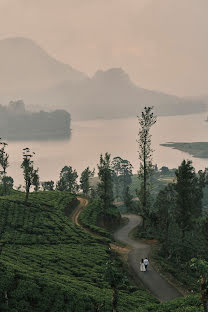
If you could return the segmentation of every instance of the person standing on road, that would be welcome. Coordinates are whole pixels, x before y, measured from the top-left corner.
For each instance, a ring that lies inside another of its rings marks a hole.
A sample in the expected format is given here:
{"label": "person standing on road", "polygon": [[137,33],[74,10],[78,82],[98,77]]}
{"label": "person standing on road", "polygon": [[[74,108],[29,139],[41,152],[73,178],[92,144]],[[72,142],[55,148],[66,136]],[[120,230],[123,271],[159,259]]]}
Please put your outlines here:
{"label": "person standing on road", "polygon": [[149,263],[147,256],[144,260],[145,271],[147,271],[147,268],[149,264]]}
{"label": "person standing on road", "polygon": [[140,270],[141,272],[145,272],[146,271],[144,263],[144,261],[145,260],[141,259],[140,264]]}

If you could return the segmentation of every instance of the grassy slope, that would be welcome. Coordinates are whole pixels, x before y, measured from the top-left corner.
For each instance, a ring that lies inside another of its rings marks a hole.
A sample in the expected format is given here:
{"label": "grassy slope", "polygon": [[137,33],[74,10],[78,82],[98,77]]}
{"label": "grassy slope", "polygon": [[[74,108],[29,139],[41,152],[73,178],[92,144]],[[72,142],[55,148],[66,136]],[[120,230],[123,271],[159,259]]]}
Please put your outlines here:
{"label": "grassy slope", "polygon": [[[109,259],[109,245],[101,238],[96,238],[88,234],[72,223],[64,216],[64,212],[68,207],[76,204],[76,198],[70,194],[58,192],[41,192],[31,194],[28,206],[23,203],[24,198],[22,193],[0,198],[0,222],[1,234],[0,241],[6,243],[0,256],[0,311],[23,312],[75,311],[79,312],[86,311],[94,311],[94,302],[106,301],[105,311],[111,311],[110,305],[112,292],[108,284],[104,281],[103,276],[106,263]],[[146,291],[134,291],[130,294],[128,285],[120,290],[119,311],[148,311],[148,307],[157,302]],[[9,301],[9,310],[5,304],[4,296],[7,290]]]}

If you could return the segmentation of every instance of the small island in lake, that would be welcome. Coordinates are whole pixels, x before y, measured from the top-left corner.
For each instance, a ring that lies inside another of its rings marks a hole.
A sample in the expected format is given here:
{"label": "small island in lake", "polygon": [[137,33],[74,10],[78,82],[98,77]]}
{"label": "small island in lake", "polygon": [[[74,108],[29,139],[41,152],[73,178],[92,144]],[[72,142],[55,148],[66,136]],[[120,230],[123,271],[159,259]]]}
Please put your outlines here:
{"label": "small island in lake", "polygon": [[0,137],[6,140],[14,141],[21,140],[58,140],[69,139],[71,134],[70,125],[70,114],[63,110],[57,110],[50,112],[41,111],[39,112],[31,112],[26,110],[24,103],[21,99],[17,101],[11,101],[8,106],[0,105]]}
{"label": "small island in lake", "polygon": [[208,158],[208,142],[193,142],[187,143],[179,142],[168,142],[170,143],[160,144],[161,146],[170,147],[187,153],[197,158]]}

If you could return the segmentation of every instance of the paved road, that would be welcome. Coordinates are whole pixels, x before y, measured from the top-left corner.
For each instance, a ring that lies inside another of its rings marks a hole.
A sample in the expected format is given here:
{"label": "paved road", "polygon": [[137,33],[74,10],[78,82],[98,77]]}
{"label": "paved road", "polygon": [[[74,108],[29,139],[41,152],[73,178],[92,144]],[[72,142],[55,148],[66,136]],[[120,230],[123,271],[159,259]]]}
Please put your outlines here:
{"label": "paved road", "polygon": [[136,241],[131,239],[128,235],[131,230],[141,223],[141,218],[135,215],[127,215],[123,215],[123,217],[127,217],[129,219],[129,223],[122,228],[115,232],[114,235],[115,240],[121,241],[127,244],[132,247],[131,251],[129,252],[128,259],[128,264],[131,268],[137,278],[143,283],[145,287],[149,289],[152,294],[162,302],[168,301],[182,296],[182,294],[162,277],[161,277],[159,273],[154,270],[150,263],[149,267],[148,265],[148,270],[145,272],[140,272],[139,267],[140,260],[148,255],[150,251],[150,246],[141,242]]}

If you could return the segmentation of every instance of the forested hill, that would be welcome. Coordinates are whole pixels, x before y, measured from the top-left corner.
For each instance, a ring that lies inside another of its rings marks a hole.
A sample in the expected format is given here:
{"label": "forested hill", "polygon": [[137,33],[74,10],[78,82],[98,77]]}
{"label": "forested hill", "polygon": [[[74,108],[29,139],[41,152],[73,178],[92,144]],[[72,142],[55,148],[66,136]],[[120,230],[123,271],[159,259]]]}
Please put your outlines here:
{"label": "forested hill", "polygon": [[0,130],[1,136],[6,140],[51,140],[68,139],[70,136],[70,114],[63,110],[56,110],[52,112],[48,112],[42,111],[33,113],[26,111],[23,101],[17,101],[13,102],[10,102],[9,106],[7,107],[0,105]]}

